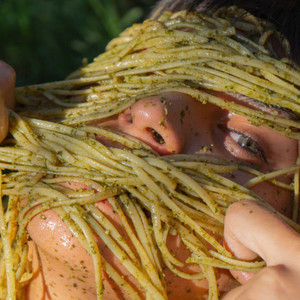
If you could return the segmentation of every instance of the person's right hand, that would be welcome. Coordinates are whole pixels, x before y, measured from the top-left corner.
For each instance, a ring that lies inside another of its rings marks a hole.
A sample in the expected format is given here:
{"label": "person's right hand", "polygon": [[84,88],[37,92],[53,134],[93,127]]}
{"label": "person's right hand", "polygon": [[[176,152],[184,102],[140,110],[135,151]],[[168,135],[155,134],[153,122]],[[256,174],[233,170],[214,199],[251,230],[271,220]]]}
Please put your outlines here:
{"label": "person's right hand", "polygon": [[5,137],[6,137],[8,130],[8,122],[7,107],[11,109],[13,109],[14,105],[14,97],[15,77],[15,72],[13,68],[4,62],[0,60],[0,144]]}
{"label": "person's right hand", "polygon": [[259,299],[270,300],[281,300],[279,299],[291,300],[300,299],[300,235],[295,232],[276,216],[260,205],[250,201],[241,201],[235,203],[229,207],[225,220],[225,237],[226,245],[236,257],[243,260],[250,261],[259,256],[265,260],[267,266],[255,275],[249,273],[247,277],[241,272],[235,272],[234,276],[240,279],[243,277],[247,280],[239,280],[245,283],[239,287],[234,289],[224,296],[221,300],[255,300]]}

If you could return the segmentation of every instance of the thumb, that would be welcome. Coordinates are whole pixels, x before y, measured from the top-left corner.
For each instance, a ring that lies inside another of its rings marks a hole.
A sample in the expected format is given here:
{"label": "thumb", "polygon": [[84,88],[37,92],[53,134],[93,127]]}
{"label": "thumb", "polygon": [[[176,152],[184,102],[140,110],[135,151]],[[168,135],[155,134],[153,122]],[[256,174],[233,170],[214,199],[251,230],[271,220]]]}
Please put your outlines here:
{"label": "thumb", "polygon": [[267,263],[267,266],[282,264],[292,264],[293,253],[300,250],[300,239],[298,234],[294,231],[285,223],[281,219],[261,205],[252,201],[239,201],[230,206],[227,212],[225,219],[224,236],[226,245],[236,257],[242,260],[252,260],[259,256]]}
{"label": "thumb", "polygon": [[5,101],[6,106],[11,109],[13,109],[15,100],[14,99],[14,92],[16,77],[15,71],[14,70],[11,66],[0,60],[0,97],[2,97],[1,101]]}
{"label": "thumb", "polygon": [[7,133],[8,129],[8,117],[7,110],[4,99],[3,100],[0,94],[0,144],[5,137]]}
{"label": "thumb", "polygon": [[0,60],[0,144],[5,137],[7,133],[9,124],[8,125],[8,120],[7,107],[11,108],[11,110],[14,106],[14,97],[15,77],[15,73],[14,69],[7,64]]}

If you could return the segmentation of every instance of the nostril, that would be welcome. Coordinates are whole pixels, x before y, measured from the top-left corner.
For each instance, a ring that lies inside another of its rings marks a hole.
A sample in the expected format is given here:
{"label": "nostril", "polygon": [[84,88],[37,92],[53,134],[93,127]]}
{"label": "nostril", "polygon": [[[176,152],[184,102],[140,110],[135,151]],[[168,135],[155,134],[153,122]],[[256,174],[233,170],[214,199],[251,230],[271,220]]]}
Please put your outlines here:
{"label": "nostril", "polygon": [[124,112],[120,113],[118,117],[118,121],[120,126],[123,127],[127,126],[128,124],[132,124],[133,122],[133,118],[134,118],[132,113],[130,109],[125,110]]}
{"label": "nostril", "polygon": [[160,144],[165,144],[165,140],[163,138],[157,131],[152,128],[148,128],[148,129],[151,133],[155,141]]}
{"label": "nostril", "polygon": [[131,112],[127,112],[125,115],[125,118],[128,123],[133,123],[133,114],[132,116]]}

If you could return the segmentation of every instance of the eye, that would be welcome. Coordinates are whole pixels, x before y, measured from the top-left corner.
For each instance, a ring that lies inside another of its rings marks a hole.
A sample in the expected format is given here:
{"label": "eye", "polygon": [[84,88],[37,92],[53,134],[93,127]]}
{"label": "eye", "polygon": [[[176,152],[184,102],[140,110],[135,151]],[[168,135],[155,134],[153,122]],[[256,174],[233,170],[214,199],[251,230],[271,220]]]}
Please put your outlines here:
{"label": "eye", "polygon": [[266,163],[266,157],[264,152],[260,145],[251,137],[243,133],[241,133],[237,131],[231,130],[229,133],[230,137],[240,146],[249,153],[264,160]]}

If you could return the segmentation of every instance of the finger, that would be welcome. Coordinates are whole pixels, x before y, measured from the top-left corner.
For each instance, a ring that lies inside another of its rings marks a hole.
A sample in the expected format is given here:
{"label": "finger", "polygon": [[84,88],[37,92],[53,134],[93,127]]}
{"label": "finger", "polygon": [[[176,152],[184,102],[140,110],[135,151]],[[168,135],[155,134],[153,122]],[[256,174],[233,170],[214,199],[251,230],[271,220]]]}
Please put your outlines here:
{"label": "finger", "polygon": [[235,270],[230,270],[230,272],[235,279],[242,285],[246,283],[255,276],[258,274],[256,273],[247,272]]}
{"label": "finger", "polygon": [[13,68],[7,64],[0,60],[0,143],[1,143],[7,134],[8,130],[8,122],[7,107],[13,109],[14,105],[14,99],[15,77],[15,72]]}
{"label": "finger", "polygon": [[295,251],[300,251],[300,236],[279,218],[262,206],[252,201],[239,201],[230,206],[225,217],[225,227],[224,229],[225,239],[227,246],[237,258],[244,260],[252,260],[258,255],[266,261],[268,266],[286,263],[291,259],[290,263],[294,263],[291,258],[292,258]]}
{"label": "finger", "polygon": [[245,284],[238,287],[232,290],[221,298],[221,300],[254,300],[258,299],[269,300],[281,299],[290,300],[299,299],[299,274],[297,270],[296,273],[290,271],[286,266],[282,265],[275,266],[267,267],[263,269],[254,277],[249,281]]}
{"label": "finger", "polygon": [[1,101],[2,100],[4,100],[7,107],[11,109],[13,109],[15,101],[14,98],[14,94],[16,75],[14,70],[11,66],[0,60],[0,97],[2,97]]}
{"label": "finger", "polygon": [[6,106],[4,100],[4,98],[3,100],[0,94],[0,144],[5,137],[7,133],[8,129],[8,116]]}
{"label": "finger", "polygon": [[290,298],[278,298],[275,291],[274,286],[269,285],[261,286],[259,283],[255,282],[252,285],[252,282],[249,282],[245,285],[243,285],[232,290],[226,294],[222,297],[221,296],[221,300],[256,300],[260,299],[267,300],[284,299],[286,300]]}

